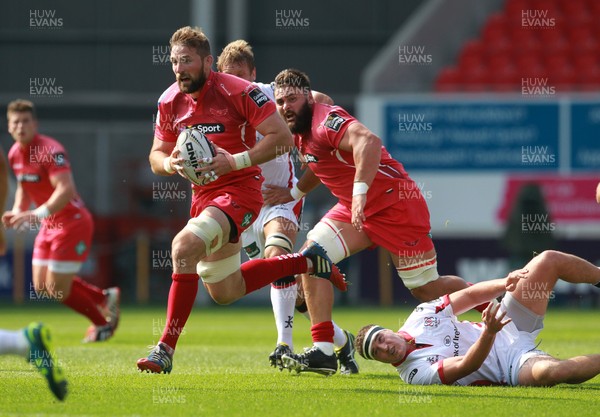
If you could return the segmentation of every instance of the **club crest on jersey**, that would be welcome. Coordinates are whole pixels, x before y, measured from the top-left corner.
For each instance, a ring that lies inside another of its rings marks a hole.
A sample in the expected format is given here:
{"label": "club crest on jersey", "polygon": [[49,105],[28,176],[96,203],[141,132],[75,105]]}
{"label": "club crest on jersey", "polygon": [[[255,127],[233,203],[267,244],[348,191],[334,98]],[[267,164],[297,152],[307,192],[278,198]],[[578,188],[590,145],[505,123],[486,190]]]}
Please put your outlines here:
{"label": "club crest on jersey", "polygon": [[249,92],[249,96],[255,103],[259,108],[269,101],[269,98],[258,88],[254,88],[253,90]]}
{"label": "club crest on jersey", "polygon": [[318,163],[318,158],[315,156],[311,154],[307,154],[303,156],[306,164],[313,163]]}
{"label": "club crest on jersey", "polygon": [[250,225],[253,217],[252,213],[246,213],[243,218],[243,220],[241,224],[242,227],[246,227],[246,226]]}
{"label": "club crest on jersey", "polygon": [[328,128],[337,132],[341,129],[341,125],[347,120],[345,119],[334,112],[334,113],[329,114],[326,121],[324,125]]}
{"label": "club crest on jersey", "polygon": [[256,242],[252,242],[251,244],[245,247],[244,248],[244,249],[246,253],[249,258],[253,258],[259,255],[260,254],[260,250]]}
{"label": "club crest on jersey", "polygon": [[201,133],[205,134],[211,134],[224,133],[225,131],[225,127],[223,124],[219,123],[202,123],[200,124],[192,125],[187,127],[197,128]]}
{"label": "club crest on jersey", "polygon": [[434,364],[438,362],[439,362],[439,355],[431,355],[433,356],[428,356],[426,359],[429,363],[433,365]]}
{"label": "club crest on jersey", "polygon": [[424,327],[431,327],[436,328],[438,327],[440,323],[440,319],[436,317],[425,317],[424,320]]}

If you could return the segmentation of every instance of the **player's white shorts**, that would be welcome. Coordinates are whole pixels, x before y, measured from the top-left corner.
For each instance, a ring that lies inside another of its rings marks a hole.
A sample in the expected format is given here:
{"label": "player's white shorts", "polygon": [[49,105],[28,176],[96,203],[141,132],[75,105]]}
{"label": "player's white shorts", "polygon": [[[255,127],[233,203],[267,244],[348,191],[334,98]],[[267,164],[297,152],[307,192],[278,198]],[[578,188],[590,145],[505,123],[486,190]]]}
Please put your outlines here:
{"label": "player's white shorts", "polygon": [[263,206],[258,216],[252,225],[242,233],[241,237],[243,246],[246,253],[250,259],[258,259],[264,257],[265,243],[264,226],[274,218],[281,217],[291,221],[298,229],[304,200],[303,198],[298,201],[294,201],[284,204],[273,206]]}
{"label": "player's white shorts", "polygon": [[547,352],[537,349],[536,339],[543,327],[543,316],[539,316],[528,309],[520,303],[508,292],[503,299],[501,305],[501,310],[505,311],[512,320],[505,328],[508,331],[513,342],[504,350],[499,358],[500,362],[504,362],[502,367],[506,370],[507,383],[512,386],[518,385],[518,375],[521,368],[525,363],[529,359],[536,356],[548,356]]}

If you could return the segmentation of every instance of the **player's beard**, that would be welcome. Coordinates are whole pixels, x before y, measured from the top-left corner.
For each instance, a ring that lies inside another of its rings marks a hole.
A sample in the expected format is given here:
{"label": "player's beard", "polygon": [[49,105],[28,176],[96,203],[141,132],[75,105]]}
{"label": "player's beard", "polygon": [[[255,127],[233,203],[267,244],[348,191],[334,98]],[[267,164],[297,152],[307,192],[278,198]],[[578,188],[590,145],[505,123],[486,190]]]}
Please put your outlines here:
{"label": "player's beard", "polygon": [[189,85],[184,85],[178,78],[177,82],[181,92],[185,93],[190,94],[194,93],[200,90],[204,85],[207,79],[207,77],[204,71],[204,63],[197,77],[195,79],[190,73],[189,78]]}
{"label": "player's beard", "polygon": [[302,134],[307,132],[310,130],[312,122],[312,109],[307,100],[295,116],[295,120],[288,124],[290,131],[294,134]]}

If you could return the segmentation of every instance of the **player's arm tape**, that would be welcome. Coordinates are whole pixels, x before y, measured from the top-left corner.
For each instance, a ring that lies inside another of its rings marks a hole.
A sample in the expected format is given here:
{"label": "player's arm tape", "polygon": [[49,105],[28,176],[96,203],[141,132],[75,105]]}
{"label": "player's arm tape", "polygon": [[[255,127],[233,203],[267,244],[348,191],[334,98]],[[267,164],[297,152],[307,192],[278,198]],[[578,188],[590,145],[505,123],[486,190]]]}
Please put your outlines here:
{"label": "player's arm tape", "polygon": [[298,200],[302,198],[306,193],[304,192],[298,188],[297,184],[296,183],[290,191],[291,196],[294,200]]}
{"label": "player's arm tape", "polygon": [[167,157],[163,159],[163,167],[165,171],[169,174],[171,174],[175,173],[175,170],[172,168],[171,163],[171,158],[172,157],[168,156]]}
{"label": "player's arm tape", "polygon": [[248,151],[244,151],[244,152],[233,154],[232,157],[234,164],[234,170],[240,170],[252,166],[252,163]]}
{"label": "player's arm tape", "polygon": [[46,204],[42,204],[42,205],[38,207],[33,211],[33,215],[35,216],[40,220],[42,220],[50,216],[51,214]]}
{"label": "player's arm tape", "polygon": [[354,182],[353,187],[353,191],[352,196],[367,194],[369,187],[365,182]]}

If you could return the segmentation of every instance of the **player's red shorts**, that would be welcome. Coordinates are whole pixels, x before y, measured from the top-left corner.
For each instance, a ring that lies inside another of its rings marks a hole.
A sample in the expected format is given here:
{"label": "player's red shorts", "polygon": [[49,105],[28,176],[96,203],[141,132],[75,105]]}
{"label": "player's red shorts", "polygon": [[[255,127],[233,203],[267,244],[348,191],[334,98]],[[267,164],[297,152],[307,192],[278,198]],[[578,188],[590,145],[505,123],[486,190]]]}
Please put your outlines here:
{"label": "player's red shorts", "polygon": [[242,232],[248,228],[256,219],[260,211],[263,204],[263,200],[261,190],[261,186],[264,179],[262,176],[251,176],[243,182],[230,185],[226,185],[218,189],[198,192],[193,193],[190,215],[193,218],[199,216],[202,211],[209,206],[213,206],[218,208],[222,211],[232,220],[235,225],[237,230],[232,230],[230,242],[234,243],[238,241]]}
{"label": "player's red shorts", "polygon": [[[430,233],[430,216],[426,201],[422,198],[402,200],[369,215],[363,225],[363,229],[373,243],[386,249],[391,253],[404,257],[417,253],[424,253],[434,248]],[[324,217],[346,223],[351,224],[351,211],[339,203],[326,213]]]}
{"label": "player's red shorts", "polygon": [[38,261],[51,261],[81,263],[85,261],[89,253],[94,229],[93,219],[90,213],[85,209],[81,209],[77,214],[66,216],[59,216],[43,221],[39,232],[34,242],[33,259],[34,263],[41,263]]}

